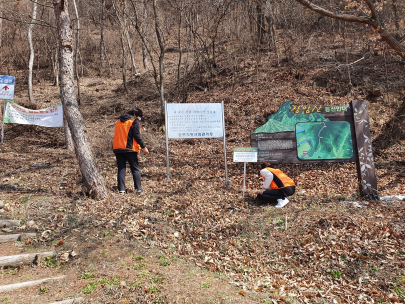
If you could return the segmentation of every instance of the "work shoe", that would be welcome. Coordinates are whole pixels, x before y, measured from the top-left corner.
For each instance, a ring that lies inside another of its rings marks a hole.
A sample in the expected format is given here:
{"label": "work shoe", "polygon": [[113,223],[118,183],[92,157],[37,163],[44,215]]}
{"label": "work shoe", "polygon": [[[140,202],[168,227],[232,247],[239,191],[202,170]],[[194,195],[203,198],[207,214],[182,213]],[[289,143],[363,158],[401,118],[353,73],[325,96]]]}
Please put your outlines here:
{"label": "work shoe", "polygon": [[276,206],[274,207],[279,208],[283,208],[287,203],[288,205],[289,200],[286,198],[282,199],[278,199],[277,202],[278,202]]}
{"label": "work shoe", "polygon": [[121,195],[125,195],[126,193],[125,189],[124,191],[119,191],[120,196]]}

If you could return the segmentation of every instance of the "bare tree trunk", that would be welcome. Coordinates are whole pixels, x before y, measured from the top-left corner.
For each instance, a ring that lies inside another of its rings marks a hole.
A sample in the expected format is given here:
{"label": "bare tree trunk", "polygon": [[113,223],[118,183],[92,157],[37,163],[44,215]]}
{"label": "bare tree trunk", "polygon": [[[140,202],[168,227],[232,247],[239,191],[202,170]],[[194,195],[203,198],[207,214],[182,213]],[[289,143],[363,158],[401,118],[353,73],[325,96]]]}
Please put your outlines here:
{"label": "bare tree trunk", "polygon": [[29,99],[30,103],[35,103],[35,102],[32,89],[32,76],[33,70],[34,54],[34,50],[32,40],[32,31],[34,24],[36,20],[37,8],[37,4],[36,0],[34,0],[33,3],[32,13],[32,17],[31,22],[28,28],[28,41],[30,53],[29,61],[28,82],[28,91]]}
{"label": "bare tree trunk", "polygon": [[75,51],[74,58],[75,73],[77,84],[77,102],[79,106],[81,103],[81,99],[80,82],[80,78],[78,70],[78,55],[80,51],[79,43],[80,41],[80,20],[77,8],[76,1],[77,0],[73,0],[73,3],[77,22],[76,35]]}
{"label": "bare tree trunk", "polygon": [[[143,13],[142,26],[141,24],[142,30],[142,35],[144,36],[146,35],[147,19],[147,15],[146,4],[144,1],[143,6]],[[143,66],[145,70],[148,70],[149,68],[147,53],[145,44],[143,42],[142,45],[142,50]]]}
{"label": "bare tree trunk", "polygon": [[277,34],[275,26],[275,21],[274,23],[275,16],[273,8],[273,6],[270,2],[269,5],[269,25],[271,32],[271,43],[273,48],[276,55],[277,61],[277,65],[278,67],[280,63],[278,47],[276,37],[277,39]]}
{"label": "bare tree trunk", "polygon": [[164,87],[164,44],[161,34],[161,31],[159,21],[158,19],[157,8],[156,0],[153,0],[154,22],[155,20],[155,31],[160,51],[159,56],[159,89],[161,105],[161,115],[160,120],[161,120],[160,124],[162,125],[164,124],[165,112],[165,108]]}
{"label": "bare tree trunk", "polygon": [[59,86],[59,64],[58,57],[58,53],[57,49],[53,55],[52,53],[52,63],[53,67],[54,81],[53,85],[55,86]]}
{"label": "bare tree trunk", "polygon": [[156,88],[158,89],[161,101],[160,127],[164,125],[165,116],[164,97],[164,61],[163,63],[164,55],[164,50],[165,46],[160,32],[161,31],[158,19],[157,13],[156,0],[153,0],[154,24],[154,28],[157,40],[159,47],[159,57],[158,61],[159,67],[157,69],[153,59],[153,55],[150,49],[147,44],[147,39],[139,25],[139,19],[137,16],[137,11],[135,1],[131,0],[132,5],[134,9],[135,15],[135,19],[134,26],[141,39],[150,58],[151,63],[153,71],[153,75]]}
{"label": "bare tree trunk", "polygon": [[178,42],[179,56],[178,60],[177,73],[177,100],[179,100],[181,92],[184,92],[181,89],[182,84],[180,83],[181,75],[182,55],[182,47],[181,38],[182,40],[181,34],[182,22],[183,8],[181,8],[179,13],[178,32],[178,38],[177,36]]}
{"label": "bare tree trunk", "polygon": [[68,10],[68,2],[65,0],[54,0],[53,4],[58,31],[59,45],[60,86],[60,93],[65,115],[72,137],[76,155],[80,169],[90,196],[99,199],[104,199],[108,197],[108,192],[104,180],[100,174],[97,167],[91,150],[89,141],[82,116],[79,110],[75,96],[74,83],[73,56],[73,49],[71,25]]}
{"label": "bare tree trunk", "polygon": [[124,34],[122,34],[121,37],[122,56],[122,73],[123,83],[126,94],[128,94],[128,89],[126,77],[126,53],[125,51]]}
{"label": "bare tree trunk", "polygon": [[346,67],[347,67],[348,81],[350,97],[351,99],[353,95],[353,87],[351,79],[351,75],[350,68],[348,51],[347,46],[348,41],[346,35],[346,24],[347,23],[343,22],[343,32],[344,44]]}
{"label": "bare tree trunk", "polygon": [[[398,13],[398,7],[397,0],[392,0],[392,6],[394,14],[394,21],[396,32],[396,34],[394,35],[399,36],[400,34],[400,19]],[[399,38],[398,36],[397,39]]]}
{"label": "bare tree trunk", "polygon": [[[114,6],[118,20],[122,29],[124,36],[125,36],[129,54],[131,59],[132,67],[132,74],[135,75],[138,73],[136,66],[135,59],[133,53],[132,45],[127,22],[127,18],[126,5],[125,1],[121,1],[124,3],[122,3],[123,7],[121,8],[121,12],[117,6],[114,0]],[[121,14],[122,11],[122,17]]]}
{"label": "bare tree trunk", "polygon": [[264,3],[261,1],[257,1],[256,5],[257,19],[256,23],[257,29],[257,39],[258,43],[262,45],[263,44],[266,42],[265,39],[266,28],[264,12]]}
{"label": "bare tree trunk", "polygon": [[99,74],[101,77],[103,67],[104,55],[104,47],[105,49],[104,41],[104,31],[105,13],[105,0],[102,0],[101,3],[101,11],[100,30],[100,55],[99,53],[100,59]]}

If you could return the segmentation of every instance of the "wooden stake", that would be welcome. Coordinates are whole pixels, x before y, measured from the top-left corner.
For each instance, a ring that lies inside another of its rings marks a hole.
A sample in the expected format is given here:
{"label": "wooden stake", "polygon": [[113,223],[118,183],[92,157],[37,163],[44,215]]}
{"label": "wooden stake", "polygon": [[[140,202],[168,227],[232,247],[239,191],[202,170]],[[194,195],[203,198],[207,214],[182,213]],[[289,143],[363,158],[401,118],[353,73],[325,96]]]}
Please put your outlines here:
{"label": "wooden stake", "polygon": [[287,214],[285,214],[285,232],[287,229]]}

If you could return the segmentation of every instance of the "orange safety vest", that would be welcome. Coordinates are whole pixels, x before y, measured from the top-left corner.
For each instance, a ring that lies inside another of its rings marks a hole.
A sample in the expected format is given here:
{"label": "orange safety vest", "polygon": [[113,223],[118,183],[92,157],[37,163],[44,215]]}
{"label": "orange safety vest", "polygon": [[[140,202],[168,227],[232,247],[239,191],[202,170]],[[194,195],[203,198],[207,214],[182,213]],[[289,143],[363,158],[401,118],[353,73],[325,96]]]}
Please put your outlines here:
{"label": "orange safety vest", "polygon": [[[137,142],[133,137],[128,134],[132,134],[133,123],[135,119],[134,117],[123,122],[120,120],[116,121],[115,130],[113,142],[113,151],[116,152],[116,150],[124,150],[120,152],[125,152],[125,150],[134,151],[139,153],[140,149],[140,145]],[[141,126],[139,122],[139,132],[141,132]]]}
{"label": "orange safety vest", "polygon": [[273,175],[273,179],[270,185],[270,188],[273,189],[279,189],[290,186],[295,186],[295,184],[293,180],[289,177],[282,171],[278,169],[270,168],[269,167],[265,169],[269,170]]}

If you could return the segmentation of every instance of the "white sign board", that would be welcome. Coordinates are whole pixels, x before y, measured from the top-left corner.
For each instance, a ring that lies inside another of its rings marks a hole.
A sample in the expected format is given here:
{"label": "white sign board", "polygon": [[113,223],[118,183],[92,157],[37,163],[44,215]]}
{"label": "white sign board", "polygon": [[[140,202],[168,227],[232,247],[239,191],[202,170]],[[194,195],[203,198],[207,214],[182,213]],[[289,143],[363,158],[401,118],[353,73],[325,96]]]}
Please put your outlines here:
{"label": "white sign board", "polygon": [[0,99],[14,99],[14,90],[15,78],[12,76],[8,76],[0,75]]}
{"label": "white sign board", "polygon": [[167,123],[168,138],[174,139],[197,138],[220,138],[224,136],[222,105],[221,103],[167,103]]}
{"label": "white sign board", "polygon": [[236,147],[238,148],[234,148],[233,161],[236,162],[257,162],[257,147],[248,147],[250,148]]}
{"label": "white sign board", "polygon": [[25,108],[13,102],[9,101],[8,100],[4,114],[3,122],[6,123],[29,124],[42,126],[49,127],[63,127],[63,114],[62,103],[54,106],[39,110],[33,110]]}

